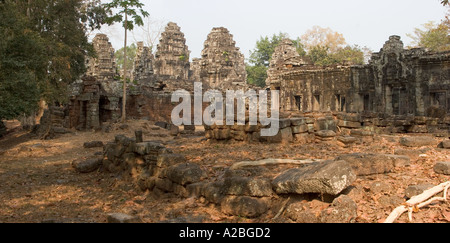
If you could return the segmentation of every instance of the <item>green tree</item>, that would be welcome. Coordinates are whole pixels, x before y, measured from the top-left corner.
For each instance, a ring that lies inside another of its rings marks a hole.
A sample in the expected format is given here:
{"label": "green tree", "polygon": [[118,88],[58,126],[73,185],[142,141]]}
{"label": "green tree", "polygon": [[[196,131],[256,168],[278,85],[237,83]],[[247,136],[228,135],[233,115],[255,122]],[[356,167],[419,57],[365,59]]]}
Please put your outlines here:
{"label": "green tree", "polygon": [[[134,43],[128,46],[127,47],[127,67],[132,67],[134,63],[134,58],[136,54],[137,47]],[[124,60],[124,49],[122,46],[122,48],[116,51],[115,53],[116,63],[118,68],[121,69],[123,68]]]}
{"label": "green tree", "polygon": [[300,42],[304,44],[307,51],[306,56],[316,65],[326,65],[347,63],[356,64],[364,64],[364,53],[363,49],[356,45],[352,46],[348,45],[343,35],[329,28],[325,28],[318,26],[313,26],[311,29],[306,31],[299,40]]}
{"label": "green tree", "polygon": [[275,49],[280,43],[283,39],[288,38],[288,35],[284,33],[279,33],[278,35],[274,34],[270,39],[268,36],[264,37],[260,37],[260,40],[257,41],[255,49],[252,51],[250,53],[249,63],[256,66],[262,66],[269,67],[270,60]]}
{"label": "green tree", "polygon": [[310,47],[307,55],[313,64],[318,65],[329,65],[337,63],[337,60],[333,57],[334,56],[329,54],[329,46],[323,46],[319,45]]}
{"label": "green tree", "polygon": [[435,24],[434,22],[429,22],[423,25],[422,24],[423,29],[419,28],[415,28],[413,33],[408,35],[412,40],[412,47],[421,47],[430,49],[432,51],[446,51],[450,50],[449,25],[445,22],[447,21],[443,21],[439,24]]}
{"label": "green tree", "polygon": [[1,104],[0,119],[11,119],[23,114],[28,115],[36,110],[38,101],[42,99],[51,104],[56,101],[63,102],[67,99],[67,85],[76,80],[85,72],[85,56],[93,54],[93,48],[88,42],[86,32],[87,28],[97,28],[103,20],[104,12],[99,6],[99,1],[73,0],[41,0],[37,1],[25,0],[5,0],[0,2],[0,31],[2,38],[0,38],[0,100]]}
{"label": "green tree", "polygon": [[265,81],[267,78],[267,70],[268,68],[262,65],[253,66],[251,65],[246,64],[247,78],[247,82],[250,84],[255,85],[260,87],[264,87],[265,85]]}
{"label": "green tree", "polygon": [[44,41],[37,32],[33,31],[28,28],[28,19],[24,16],[19,14],[19,10],[16,5],[9,1],[5,3],[0,3],[0,31],[2,38],[0,38],[0,119],[13,119],[23,114],[28,115],[36,109],[41,95],[39,87],[44,85],[46,65],[42,60],[46,60]]}
{"label": "green tree", "polygon": [[[280,44],[283,39],[289,38],[288,34],[279,32],[279,34],[275,34],[270,37],[262,37],[257,41],[254,50],[250,54],[249,62],[246,66],[247,75],[248,79],[247,82],[261,87],[265,87],[265,81],[267,78],[267,70],[269,66],[272,56],[276,47]],[[301,43],[299,37],[293,41],[294,45],[301,56],[304,56],[306,52],[305,51]]]}
{"label": "green tree", "polygon": [[[117,10],[117,13],[109,16],[106,18],[106,22],[110,25],[114,23],[119,22],[123,24],[124,30],[124,60],[127,60],[127,30],[133,30],[135,25],[141,26],[144,25],[142,17],[148,17],[149,13],[143,10],[144,4],[137,0],[113,0],[113,1],[104,5],[107,12],[111,14],[113,10]],[[126,121],[126,93],[127,87],[126,83],[127,79],[127,62],[124,62],[123,69],[123,75],[124,73],[123,82],[122,117],[122,122],[125,123]],[[133,19],[131,21],[129,17]]]}

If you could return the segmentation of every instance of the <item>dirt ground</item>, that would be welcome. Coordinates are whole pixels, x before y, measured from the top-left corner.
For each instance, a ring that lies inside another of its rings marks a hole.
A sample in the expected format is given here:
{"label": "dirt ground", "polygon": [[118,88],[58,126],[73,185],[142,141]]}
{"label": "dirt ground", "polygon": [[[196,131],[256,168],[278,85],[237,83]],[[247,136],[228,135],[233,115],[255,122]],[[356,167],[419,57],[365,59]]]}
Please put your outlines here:
{"label": "dirt ground", "polygon": [[[344,147],[337,142],[322,142],[305,145],[293,144],[249,144],[237,142],[222,143],[207,141],[201,137],[190,137],[174,138],[165,130],[155,126],[150,121],[130,121],[128,128],[121,129],[119,124],[114,124],[111,132],[74,132],[52,140],[41,140],[20,129],[17,122],[6,122],[11,132],[0,140],[0,222],[62,222],[66,223],[105,222],[108,213],[124,213],[138,216],[145,222],[151,223],[164,221],[176,222],[270,222],[274,215],[267,214],[257,219],[227,216],[220,212],[220,208],[201,199],[183,199],[172,194],[146,193],[141,192],[118,176],[100,171],[87,174],[79,174],[70,166],[74,159],[90,156],[97,152],[102,152],[102,148],[84,149],[82,143],[97,140],[107,143],[114,140],[115,135],[120,133],[133,138],[135,129],[143,129],[145,140],[159,140],[176,153],[184,154],[191,162],[197,163],[212,176],[220,174],[224,169],[236,162],[269,158],[304,159],[333,159],[341,154],[359,152],[392,154],[401,152],[412,157],[410,166],[396,169],[391,173],[379,175],[360,177],[354,182],[349,194],[358,206],[358,216],[355,222],[362,223],[383,222],[392,210],[406,201],[404,191],[408,186],[427,183],[436,185],[450,180],[449,176],[434,173],[433,167],[436,162],[450,160],[450,151],[433,146],[411,149],[407,149],[399,145],[398,138],[405,135],[376,135],[373,142],[356,144],[351,147]],[[414,214],[414,222],[450,222],[450,203],[434,203]],[[397,222],[408,222],[407,216],[403,215]]]}

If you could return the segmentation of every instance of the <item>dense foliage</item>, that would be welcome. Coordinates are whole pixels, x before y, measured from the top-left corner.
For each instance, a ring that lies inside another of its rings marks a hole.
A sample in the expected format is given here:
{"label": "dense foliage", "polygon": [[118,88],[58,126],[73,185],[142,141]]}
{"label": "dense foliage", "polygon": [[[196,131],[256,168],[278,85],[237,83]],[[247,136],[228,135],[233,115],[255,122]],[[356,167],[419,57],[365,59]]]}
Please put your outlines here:
{"label": "dense foliage", "polygon": [[78,79],[86,71],[85,62],[86,55],[94,55],[92,46],[88,42],[86,30],[100,27],[106,16],[100,1],[72,0],[5,0],[0,2],[0,31],[1,35],[0,44],[0,119],[11,119],[21,115],[27,115],[38,109],[38,101],[43,99],[49,103],[65,101],[67,95],[67,85]]}

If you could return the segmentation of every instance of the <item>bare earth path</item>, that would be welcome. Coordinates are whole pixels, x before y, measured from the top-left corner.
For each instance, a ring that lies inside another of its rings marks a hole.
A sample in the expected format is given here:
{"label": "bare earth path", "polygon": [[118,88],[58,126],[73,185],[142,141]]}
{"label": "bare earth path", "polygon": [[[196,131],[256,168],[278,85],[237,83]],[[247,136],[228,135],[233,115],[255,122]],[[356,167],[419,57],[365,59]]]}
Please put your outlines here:
{"label": "bare earth path", "polygon": [[[87,174],[81,174],[74,171],[70,163],[75,159],[89,156],[102,151],[102,148],[84,149],[83,142],[99,140],[105,143],[113,140],[116,134],[123,134],[132,137],[135,129],[143,129],[145,140],[159,140],[176,152],[185,155],[191,162],[198,163],[212,176],[220,173],[222,169],[238,161],[272,158],[300,159],[304,158],[333,159],[340,154],[357,152],[384,153],[392,153],[402,148],[395,142],[396,136],[376,136],[374,142],[359,144],[349,148],[342,147],[338,143],[326,142],[307,145],[290,145],[227,143],[213,143],[197,138],[186,138],[174,139],[165,130],[157,128],[147,121],[131,121],[128,128],[121,129],[115,124],[111,133],[95,132],[76,132],[51,140],[39,140],[22,131],[17,129],[0,140],[0,222],[106,222],[107,214],[119,212],[138,216],[145,222],[158,222],[162,221],[181,222],[264,222],[274,215],[266,215],[258,219],[249,219],[224,215],[213,205],[208,204],[200,199],[182,199],[172,194],[144,193],[134,189],[131,183],[123,181],[119,176],[100,171]],[[450,176],[433,173],[433,165],[438,161],[449,161],[450,152],[433,147],[424,147],[409,151],[412,155],[411,166],[397,169],[394,173],[358,178],[349,194],[358,206],[358,215],[357,222],[382,222],[393,209],[404,201],[404,190],[410,185],[429,183],[436,185],[449,180]],[[415,222],[450,222],[450,204],[435,204],[414,215]],[[398,222],[407,222],[406,216],[402,216]],[[382,190],[376,185],[383,185]],[[286,219],[280,222],[290,222]]]}

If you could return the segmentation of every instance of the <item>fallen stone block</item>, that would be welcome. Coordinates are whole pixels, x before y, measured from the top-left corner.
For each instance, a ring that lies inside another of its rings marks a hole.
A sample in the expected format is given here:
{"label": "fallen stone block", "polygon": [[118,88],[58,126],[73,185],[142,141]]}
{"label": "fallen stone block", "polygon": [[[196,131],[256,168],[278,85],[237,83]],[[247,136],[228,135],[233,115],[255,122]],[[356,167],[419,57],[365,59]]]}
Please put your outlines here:
{"label": "fallen stone block", "polygon": [[103,147],[103,145],[104,145],[102,141],[92,141],[90,142],[85,142],[83,145],[84,148],[90,148]]}
{"label": "fallen stone block", "polygon": [[317,131],[326,130],[330,130],[335,132],[337,129],[337,128],[336,122],[333,117],[321,117],[317,119],[314,124],[314,129]]}
{"label": "fallen stone block", "polygon": [[89,173],[94,171],[100,168],[101,165],[103,164],[102,159],[96,158],[91,158],[89,159],[79,159],[72,161],[72,166],[77,172],[82,173]]}
{"label": "fallen stone block", "polygon": [[435,186],[432,184],[421,184],[419,185],[413,185],[408,187],[405,191],[405,195],[407,198],[411,198],[414,196],[422,194],[424,191],[429,189]]}
{"label": "fallen stone block", "polygon": [[167,129],[170,124],[166,122],[162,121],[159,121],[154,124],[155,125],[164,129]]}
{"label": "fallen stone block", "polygon": [[291,121],[291,125],[293,126],[297,126],[306,125],[306,118],[292,118],[290,119]]}
{"label": "fallen stone block", "polygon": [[435,145],[436,144],[436,140],[434,138],[427,136],[416,136],[414,137],[402,137],[400,140],[400,144],[407,147],[418,147]]}
{"label": "fallen stone block", "polygon": [[316,131],[315,135],[321,138],[331,138],[336,136],[336,133],[334,131],[328,130],[322,130],[317,132]]}
{"label": "fallen stone block", "polygon": [[341,160],[339,161],[327,161],[311,165],[301,168],[295,168],[286,171],[274,179],[272,183],[273,190],[278,194],[287,194],[292,193],[296,194],[315,193],[321,193],[325,194],[336,195],[353,183],[356,178],[356,176],[347,162]]}
{"label": "fallen stone block", "polygon": [[339,141],[345,144],[346,145],[351,144],[356,142],[358,140],[354,137],[348,136],[340,136],[336,139]]}
{"label": "fallen stone block", "polygon": [[159,150],[164,149],[164,145],[163,147],[160,143],[154,142],[143,142],[141,143],[136,143],[133,147],[133,152],[134,152],[141,155],[146,155],[152,153],[157,153]]}
{"label": "fallen stone block", "polygon": [[323,202],[318,200],[294,202],[287,207],[285,215],[289,218],[297,223],[354,223],[356,219],[357,215],[357,205],[349,196],[345,195],[341,195],[333,200],[331,204]]}
{"label": "fallen stone block", "polygon": [[162,154],[158,155],[156,165],[161,168],[166,168],[177,164],[184,163],[186,162],[186,158],[182,155],[178,154],[174,154],[168,153],[166,154]]}
{"label": "fallen stone block", "polygon": [[287,143],[292,142],[294,137],[293,136],[291,127],[288,127],[281,129],[280,134],[281,132],[281,136],[282,142],[283,142]]}
{"label": "fallen stone block", "polygon": [[231,215],[244,217],[251,218],[255,218],[260,216],[267,211],[269,207],[267,199],[262,198],[258,198],[243,196],[238,197],[232,196],[228,196],[223,199],[221,203],[221,211],[226,214]]}
{"label": "fallen stone block", "polygon": [[271,196],[273,193],[271,184],[269,180],[256,178],[252,177],[246,177],[235,176],[231,177],[227,177],[224,181],[223,194],[227,195],[242,196],[265,197]]}
{"label": "fallen stone block", "polygon": [[450,149],[450,140],[445,140],[441,142],[438,146],[439,148]]}
{"label": "fallen stone block", "polygon": [[303,133],[309,132],[308,131],[308,126],[305,124],[301,125],[295,126],[290,127],[292,128],[292,133],[296,134]]}
{"label": "fallen stone block", "polygon": [[362,127],[361,122],[348,121],[342,120],[338,120],[338,124],[336,124],[340,127],[351,128],[360,128]]}
{"label": "fallen stone block", "polygon": [[349,154],[338,156],[336,160],[346,160],[353,170],[356,175],[360,176],[389,173],[394,169],[395,165],[400,166],[404,165],[409,164],[409,157],[405,156],[398,155],[372,154],[355,153],[353,154]]}
{"label": "fallen stone block", "polygon": [[279,119],[279,128],[282,129],[288,127],[292,126],[291,125],[291,120],[289,119]]}
{"label": "fallen stone block", "polygon": [[179,184],[181,185],[185,185],[195,183],[201,181],[205,176],[205,172],[201,169],[199,165],[190,163],[183,163],[181,164],[173,165],[167,169],[166,174],[167,178],[168,178],[174,182]]}
{"label": "fallen stone block", "polygon": [[342,195],[335,199],[334,199],[330,207],[326,209],[321,212],[321,223],[354,223],[356,219],[357,215],[357,205],[348,195]]}
{"label": "fallen stone block", "polygon": [[437,162],[434,167],[434,171],[439,174],[450,175],[450,162]]}

